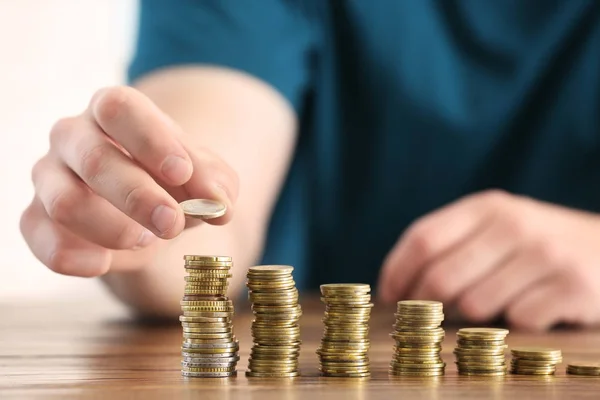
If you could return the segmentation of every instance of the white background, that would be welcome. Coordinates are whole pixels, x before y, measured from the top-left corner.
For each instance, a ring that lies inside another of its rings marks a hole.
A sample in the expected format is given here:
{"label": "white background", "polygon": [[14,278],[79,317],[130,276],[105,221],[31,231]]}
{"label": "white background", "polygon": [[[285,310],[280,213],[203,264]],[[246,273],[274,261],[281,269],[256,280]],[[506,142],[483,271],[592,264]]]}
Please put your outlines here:
{"label": "white background", "polygon": [[0,182],[1,186],[0,213],[0,301],[22,299],[36,300],[55,297],[82,298],[92,296],[108,296],[96,280],[60,276],[49,271],[32,256],[21,236],[19,229],[19,216],[31,199],[33,191],[30,181],[30,168],[47,150],[49,129],[57,118],[78,113],[84,108],[95,90],[103,86],[124,83],[125,71],[135,37],[136,13],[137,2],[132,0],[0,0]]}

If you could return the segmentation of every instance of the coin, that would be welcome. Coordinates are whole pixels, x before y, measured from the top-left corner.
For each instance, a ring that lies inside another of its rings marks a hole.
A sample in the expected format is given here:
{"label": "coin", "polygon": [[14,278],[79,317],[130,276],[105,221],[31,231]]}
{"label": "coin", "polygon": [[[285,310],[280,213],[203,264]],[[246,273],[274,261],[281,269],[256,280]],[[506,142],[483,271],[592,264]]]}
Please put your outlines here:
{"label": "coin", "polygon": [[298,303],[299,295],[292,275],[294,267],[286,265],[262,265],[250,267],[247,273],[247,280],[248,296],[254,316],[251,329],[253,344],[248,361],[247,377],[268,377],[273,378],[294,377],[299,375],[298,360],[301,346],[299,319],[302,314],[302,310]]}
{"label": "coin", "polygon": [[226,212],[227,209],[225,205],[217,201],[205,199],[190,199],[180,203],[180,206],[187,217],[203,219],[211,219],[223,216]]}
{"label": "coin", "polygon": [[394,354],[390,363],[389,374],[399,376],[439,376],[444,374],[445,364],[440,356],[441,350],[441,344],[445,335],[444,329],[439,326],[443,320],[443,306],[441,302],[425,300],[405,300],[397,302],[397,311],[394,315],[396,319],[391,336],[395,341]]}
{"label": "coin", "polygon": [[531,375],[551,375],[555,373],[557,364],[562,362],[562,352],[558,349],[534,347],[517,347],[511,349],[512,358],[510,371],[512,374]]}
{"label": "coin", "polygon": [[368,354],[370,347],[370,342],[368,338],[370,313],[373,306],[371,302],[370,285],[358,283],[351,283],[347,284],[324,284],[320,286],[322,296],[321,301],[326,305],[323,320],[324,329],[320,347],[316,351],[320,365],[319,369],[323,376],[338,377],[357,377],[370,375],[370,365]]}
{"label": "coin", "polygon": [[182,370],[182,376],[186,377],[207,378],[222,378],[233,377],[237,375],[237,371],[229,372],[195,372],[184,370]]}
{"label": "coin", "polygon": [[229,271],[232,265],[231,257],[222,256],[208,256],[186,255],[184,259],[184,267],[188,275],[185,278],[184,295],[180,303],[183,314],[180,318],[182,326],[181,369],[183,377],[208,378],[223,378],[235,376],[237,368],[239,344],[233,332],[232,318],[234,309],[232,301],[226,297],[226,290],[228,286],[228,280],[232,275]]}
{"label": "coin", "polygon": [[579,361],[575,362],[568,363],[566,370],[568,374],[576,375],[589,376],[600,376],[600,362],[588,362]]}
{"label": "coin", "polygon": [[458,372],[462,375],[477,376],[498,376],[506,374],[507,368],[505,354],[506,345],[505,338],[508,335],[509,331],[505,329],[491,328],[463,328],[458,330],[457,335],[457,346],[454,350]]}

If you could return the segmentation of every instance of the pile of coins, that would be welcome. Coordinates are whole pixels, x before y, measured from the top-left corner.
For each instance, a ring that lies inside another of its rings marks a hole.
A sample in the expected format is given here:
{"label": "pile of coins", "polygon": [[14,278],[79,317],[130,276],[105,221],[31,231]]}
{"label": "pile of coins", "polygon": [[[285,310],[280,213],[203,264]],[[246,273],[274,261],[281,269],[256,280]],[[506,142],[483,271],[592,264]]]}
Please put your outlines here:
{"label": "pile of coins", "polygon": [[247,376],[255,377],[291,378],[299,375],[298,360],[301,345],[299,319],[302,314],[301,307],[298,303],[299,294],[292,276],[293,266],[259,266],[251,267],[247,274],[247,285],[254,315],[252,326],[253,346],[250,355]]}
{"label": "pile of coins", "polygon": [[524,347],[520,348],[512,348],[511,351],[512,356],[511,365],[511,374],[532,375],[553,375],[556,371],[556,365],[562,362],[562,355],[561,350],[557,349],[539,348],[529,348]]}
{"label": "pile of coins", "polygon": [[232,318],[234,313],[232,301],[226,296],[232,261],[230,257],[185,255],[185,271],[189,274],[184,278],[186,282],[184,296],[180,304],[183,312],[180,318],[183,328],[182,359],[182,374],[186,377],[224,378],[236,375],[239,345],[233,332]]}
{"label": "pile of coins", "polygon": [[459,374],[464,375],[499,376],[506,374],[505,348],[506,349],[505,339],[509,332],[507,329],[483,328],[464,328],[458,330],[457,334],[458,338],[458,345],[454,351]]}
{"label": "pile of coins", "polygon": [[394,330],[390,335],[395,339],[394,356],[390,364],[389,374],[400,376],[439,376],[444,374],[446,364],[441,359],[440,354],[445,333],[440,326],[444,318],[442,302],[430,301],[407,300],[397,302],[396,322],[393,326]]}
{"label": "pile of coins", "polygon": [[370,286],[366,284],[326,284],[320,286],[322,296],[321,300],[325,303],[326,307],[323,321],[325,326],[321,344],[317,351],[320,363],[320,370],[323,376],[338,377],[370,377],[370,367],[368,353],[370,342],[368,338],[370,313],[373,305],[370,301]]}
{"label": "pile of coins", "polygon": [[600,376],[600,362],[572,362],[567,365],[567,373],[572,375],[595,376]]}

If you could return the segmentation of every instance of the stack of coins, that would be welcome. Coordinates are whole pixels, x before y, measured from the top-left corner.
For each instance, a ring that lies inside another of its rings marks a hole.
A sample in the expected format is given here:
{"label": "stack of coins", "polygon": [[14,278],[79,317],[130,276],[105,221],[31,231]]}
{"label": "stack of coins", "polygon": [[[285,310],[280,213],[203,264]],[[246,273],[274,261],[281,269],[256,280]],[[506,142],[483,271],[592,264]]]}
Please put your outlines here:
{"label": "stack of coins", "polygon": [[483,328],[464,328],[458,330],[458,345],[454,351],[459,374],[464,375],[499,376],[506,374],[505,350],[506,348],[505,339],[509,332],[507,329]]}
{"label": "stack of coins", "polygon": [[321,300],[327,305],[323,321],[325,326],[321,344],[317,351],[320,363],[320,370],[323,376],[338,377],[370,377],[370,367],[368,353],[370,342],[368,338],[370,313],[373,305],[370,301],[370,286],[366,284],[328,284],[320,286],[322,295]]}
{"label": "stack of coins", "polygon": [[570,362],[567,367],[567,373],[572,375],[595,376],[600,376],[600,362]]}
{"label": "stack of coins", "polygon": [[298,360],[301,345],[299,319],[302,313],[298,300],[299,296],[292,276],[293,266],[252,266],[247,273],[247,285],[254,315],[252,326],[253,346],[250,355],[247,376],[254,377],[292,378],[299,375]]}
{"label": "stack of coins", "polygon": [[394,330],[390,335],[395,339],[394,356],[391,360],[389,374],[403,376],[439,376],[444,374],[445,364],[440,356],[443,340],[445,333],[440,326],[444,318],[442,302],[431,301],[407,300],[397,302],[396,322],[393,326]]}
{"label": "stack of coins", "polygon": [[183,328],[182,359],[182,374],[186,377],[224,378],[236,375],[239,345],[233,332],[232,319],[234,313],[233,304],[226,296],[232,261],[230,257],[185,255],[185,271],[189,274],[184,278],[186,282],[184,296],[181,302],[183,314],[180,318]]}
{"label": "stack of coins", "polygon": [[556,365],[562,362],[562,355],[561,350],[557,349],[543,348],[535,348],[522,347],[511,349],[512,358],[511,363],[511,374],[532,375],[553,375],[556,371]]}

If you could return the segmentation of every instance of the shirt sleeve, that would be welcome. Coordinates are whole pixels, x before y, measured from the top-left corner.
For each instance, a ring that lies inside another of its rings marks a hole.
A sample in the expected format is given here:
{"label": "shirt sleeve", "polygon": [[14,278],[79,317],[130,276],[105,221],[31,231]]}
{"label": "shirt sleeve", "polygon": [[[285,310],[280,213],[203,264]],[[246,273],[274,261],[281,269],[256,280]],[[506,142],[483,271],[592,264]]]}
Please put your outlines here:
{"label": "shirt sleeve", "polygon": [[263,80],[278,90],[297,109],[301,105],[304,92],[310,84],[310,57],[314,47],[315,31],[298,1],[290,0],[141,0],[136,48],[128,72],[128,78],[131,82],[152,71],[172,66],[193,65],[217,65],[243,71]]}

